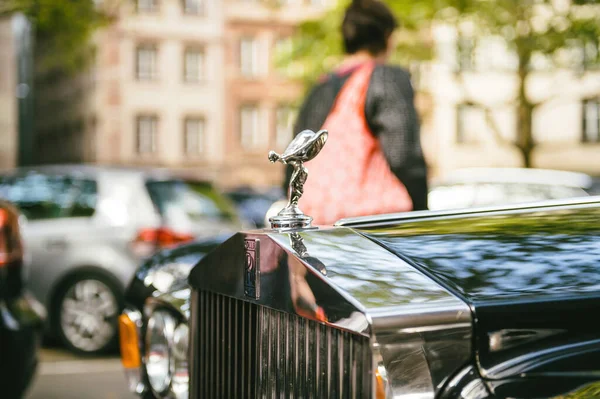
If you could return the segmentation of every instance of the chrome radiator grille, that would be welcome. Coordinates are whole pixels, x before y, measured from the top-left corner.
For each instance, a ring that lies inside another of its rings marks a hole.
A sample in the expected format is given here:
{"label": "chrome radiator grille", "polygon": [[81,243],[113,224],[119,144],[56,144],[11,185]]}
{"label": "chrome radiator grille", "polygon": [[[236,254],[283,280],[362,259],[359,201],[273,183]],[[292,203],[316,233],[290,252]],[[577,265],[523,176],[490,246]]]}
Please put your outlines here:
{"label": "chrome radiator grille", "polygon": [[196,350],[194,398],[359,398],[370,397],[371,381],[371,358],[368,339],[293,315],[217,294],[200,291],[197,297]]}

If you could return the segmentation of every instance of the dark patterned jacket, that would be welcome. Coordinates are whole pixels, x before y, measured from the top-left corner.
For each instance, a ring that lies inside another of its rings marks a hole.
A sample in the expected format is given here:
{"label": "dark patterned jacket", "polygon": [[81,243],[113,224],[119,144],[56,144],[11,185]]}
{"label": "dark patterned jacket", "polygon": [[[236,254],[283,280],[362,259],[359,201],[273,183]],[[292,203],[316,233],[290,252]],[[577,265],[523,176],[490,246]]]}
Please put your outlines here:
{"label": "dark patterned jacket", "polygon": [[[365,115],[371,131],[380,141],[383,151],[392,171],[406,187],[413,201],[414,210],[427,210],[427,169],[421,146],[419,121],[414,105],[414,95],[408,72],[398,67],[383,65],[378,65],[373,72],[367,93],[365,108]],[[306,129],[318,131],[323,125],[341,88],[356,67],[350,69],[340,70],[326,76],[310,91],[301,108],[294,129],[295,134]],[[287,167],[283,190],[286,190],[293,168]]]}

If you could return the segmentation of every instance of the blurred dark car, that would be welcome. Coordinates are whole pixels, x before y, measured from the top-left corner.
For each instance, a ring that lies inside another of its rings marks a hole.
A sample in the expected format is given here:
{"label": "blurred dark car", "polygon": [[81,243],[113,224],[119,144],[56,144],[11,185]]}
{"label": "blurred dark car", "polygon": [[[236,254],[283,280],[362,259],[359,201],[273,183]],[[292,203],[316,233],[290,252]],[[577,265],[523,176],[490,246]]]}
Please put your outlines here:
{"label": "blurred dark car", "polygon": [[38,361],[38,349],[41,338],[43,321],[45,316],[45,310],[41,304],[28,294],[25,288],[26,270],[24,248],[21,238],[19,223],[19,214],[16,208],[4,201],[0,200],[0,397],[9,399],[21,398],[33,379]]}
{"label": "blurred dark car", "polygon": [[261,228],[265,227],[265,216],[272,204],[281,199],[286,195],[281,188],[275,187],[268,190],[260,191],[250,187],[240,187],[224,192],[235,204],[238,210],[243,217],[253,223],[256,228]]}
{"label": "blurred dark car", "polygon": [[47,336],[59,338],[71,350],[86,353],[97,353],[116,348],[119,315],[123,307],[123,294],[140,262],[157,250],[201,238],[238,230],[245,225],[231,202],[208,181],[162,169],[75,165],[64,165],[17,169],[0,174],[0,196],[17,205],[25,219],[22,229],[24,241],[31,256],[30,290],[48,310]]}
{"label": "blurred dark car", "polygon": [[[119,320],[120,325],[121,357],[130,391],[146,398],[171,398],[180,399],[187,398],[187,340],[189,309],[189,296],[188,275],[194,265],[208,253],[232,236],[225,234],[199,240],[170,249],[161,250],[145,261],[137,270],[125,293],[125,308]],[[147,312],[161,309],[165,309],[164,318],[159,326],[153,322],[149,329],[170,328],[177,338],[176,350],[179,357],[167,368],[174,367],[177,371],[171,376],[170,372],[165,374],[164,363],[159,348],[167,348],[158,343],[145,341],[148,328]]]}

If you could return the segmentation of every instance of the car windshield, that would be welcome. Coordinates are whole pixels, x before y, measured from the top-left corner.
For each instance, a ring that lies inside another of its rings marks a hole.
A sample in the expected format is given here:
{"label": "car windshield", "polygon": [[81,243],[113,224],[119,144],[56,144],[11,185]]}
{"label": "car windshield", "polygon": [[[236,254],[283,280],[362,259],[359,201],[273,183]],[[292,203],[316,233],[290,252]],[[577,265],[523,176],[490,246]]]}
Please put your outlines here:
{"label": "car windshield", "polygon": [[171,180],[163,181],[148,181],[146,185],[153,202],[162,216],[166,218],[175,218],[183,216],[196,221],[202,219],[218,219],[233,220],[237,219],[237,215],[233,206],[226,197],[220,194],[210,183],[202,182],[178,180]]}

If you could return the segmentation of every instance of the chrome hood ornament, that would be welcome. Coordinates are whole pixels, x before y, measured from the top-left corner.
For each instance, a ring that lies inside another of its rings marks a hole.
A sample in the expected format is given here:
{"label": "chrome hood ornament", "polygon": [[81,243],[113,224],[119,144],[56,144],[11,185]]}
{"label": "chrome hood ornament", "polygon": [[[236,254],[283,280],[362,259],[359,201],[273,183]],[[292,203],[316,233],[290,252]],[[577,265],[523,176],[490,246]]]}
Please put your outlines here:
{"label": "chrome hood ornament", "polygon": [[308,176],[308,171],[302,164],[316,157],[324,146],[327,140],[328,134],[327,130],[321,130],[316,133],[310,130],[304,130],[298,134],[281,155],[271,150],[268,156],[269,161],[273,163],[278,162],[293,166],[294,170],[290,180],[288,193],[289,197],[289,202],[277,215],[269,219],[271,228],[281,230],[302,229],[311,228],[312,217],[304,214],[298,207],[298,202],[303,193],[303,188]]}

